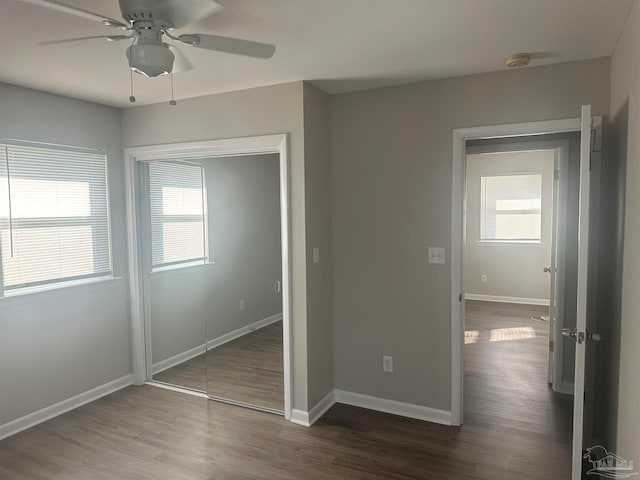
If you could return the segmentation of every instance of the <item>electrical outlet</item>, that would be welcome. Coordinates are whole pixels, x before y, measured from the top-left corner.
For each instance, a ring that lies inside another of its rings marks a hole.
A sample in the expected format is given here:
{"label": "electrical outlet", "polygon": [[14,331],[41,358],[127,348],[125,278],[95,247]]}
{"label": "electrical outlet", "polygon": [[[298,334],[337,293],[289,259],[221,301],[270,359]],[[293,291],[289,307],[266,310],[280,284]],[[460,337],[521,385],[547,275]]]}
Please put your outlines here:
{"label": "electrical outlet", "polygon": [[386,372],[393,372],[393,357],[389,356],[383,356],[383,371]]}
{"label": "electrical outlet", "polygon": [[245,309],[245,300],[240,300],[239,305],[239,307],[240,311],[244,311]]}
{"label": "electrical outlet", "polygon": [[482,283],[487,283],[487,275],[483,274],[482,276],[481,274],[481,279]]}

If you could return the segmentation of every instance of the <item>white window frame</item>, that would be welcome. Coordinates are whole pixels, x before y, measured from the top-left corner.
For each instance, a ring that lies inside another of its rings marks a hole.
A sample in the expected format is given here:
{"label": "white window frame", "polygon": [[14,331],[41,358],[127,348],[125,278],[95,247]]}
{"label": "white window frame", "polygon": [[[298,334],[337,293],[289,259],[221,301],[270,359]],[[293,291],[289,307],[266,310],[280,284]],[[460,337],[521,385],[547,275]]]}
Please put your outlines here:
{"label": "white window frame", "polygon": [[[78,286],[115,278],[113,272],[112,242],[109,193],[109,182],[108,159],[107,154],[103,150],[74,146],[4,138],[0,138],[0,161],[6,162],[8,172],[9,161],[7,155],[6,146],[22,146],[61,151],[86,153],[94,155],[104,156],[105,180],[105,195],[107,226],[106,245],[100,245],[99,249],[107,248],[109,271],[68,277],[61,277],[44,280],[13,287],[6,288],[4,282],[4,273],[2,263],[2,258],[0,254],[0,298],[6,298],[56,289]],[[21,218],[13,218],[10,213],[9,221],[10,230],[17,230],[21,228],[70,226],[69,219],[78,218],[74,225],[79,226],[93,226],[93,216],[85,217],[37,217],[25,219]],[[44,174],[40,177],[33,176],[45,180],[66,178],[62,175],[53,176]],[[92,231],[92,239],[94,255],[97,250],[96,237]],[[89,207],[92,211],[94,207],[92,203]],[[7,192],[10,196],[10,187]]]}

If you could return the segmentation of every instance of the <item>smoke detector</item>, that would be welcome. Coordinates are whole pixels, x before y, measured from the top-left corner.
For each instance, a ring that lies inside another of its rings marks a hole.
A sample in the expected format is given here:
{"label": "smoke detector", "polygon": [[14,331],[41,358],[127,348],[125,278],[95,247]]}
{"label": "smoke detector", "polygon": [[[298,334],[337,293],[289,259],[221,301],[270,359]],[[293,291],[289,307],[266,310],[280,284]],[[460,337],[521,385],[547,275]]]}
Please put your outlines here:
{"label": "smoke detector", "polygon": [[513,68],[523,67],[528,65],[531,57],[529,53],[515,53],[508,56],[505,61],[506,65]]}

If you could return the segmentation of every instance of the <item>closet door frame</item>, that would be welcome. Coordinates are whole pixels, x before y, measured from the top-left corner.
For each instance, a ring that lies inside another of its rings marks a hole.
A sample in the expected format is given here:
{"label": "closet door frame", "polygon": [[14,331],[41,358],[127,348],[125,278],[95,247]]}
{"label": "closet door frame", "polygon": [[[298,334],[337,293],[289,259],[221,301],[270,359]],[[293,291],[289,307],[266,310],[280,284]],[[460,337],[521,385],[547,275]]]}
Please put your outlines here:
{"label": "closet door frame", "polygon": [[140,224],[140,199],[138,187],[138,162],[148,162],[171,159],[175,160],[261,154],[279,154],[281,227],[282,280],[283,336],[284,391],[284,415],[287,420],[291,420],[293,383],[292,374],[292,340],[291,317],[292,308],[291,289],[292,266],[290,245],[291,239],[288,134],[281,134],[156,145],[125,148],[124,153],[126,192],[128,254],[129,263],[130,307],[131,316],[133,365],[134,384],[141,385],[152,381],[152,370],[150,336],[150,327],[145,315],[144,274],[143,266],[142,243],[143,231]]}

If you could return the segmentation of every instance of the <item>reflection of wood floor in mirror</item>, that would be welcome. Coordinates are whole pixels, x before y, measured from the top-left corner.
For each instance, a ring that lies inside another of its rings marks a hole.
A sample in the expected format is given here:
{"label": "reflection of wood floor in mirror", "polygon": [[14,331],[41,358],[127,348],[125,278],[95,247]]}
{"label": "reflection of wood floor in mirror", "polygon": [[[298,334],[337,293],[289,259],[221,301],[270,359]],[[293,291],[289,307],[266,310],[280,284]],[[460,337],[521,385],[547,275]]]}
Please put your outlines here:
{"label": "reflection of wood floor in mirror", "polygon": [[206,361],[205,354],[203,354],[154,375],[152,380],[206,392]]}
{"label": "reflection of wood floor in mirror", "polygon": [[280,321],[257,330],[218,347],[202,355],[155,375],[154,380],[204,391],[211,395],[277,410],[284,410],[284,393],[282,329],[282,322]]}
{"label": "reflection of wood floor in mirror", "polygon": [[215,348],[207,353],[207,383],[209,395],[243,402],[258,406],[284,411],[283,337],[282,320]]}

